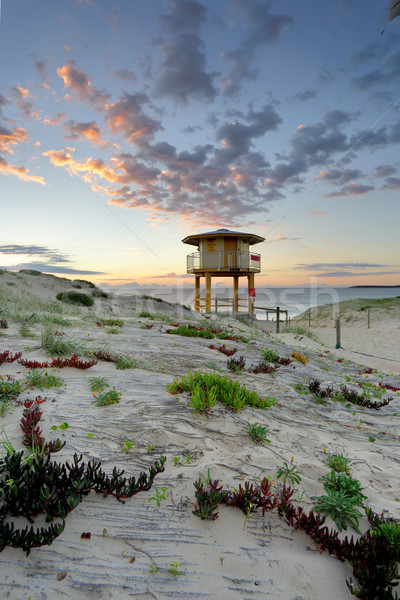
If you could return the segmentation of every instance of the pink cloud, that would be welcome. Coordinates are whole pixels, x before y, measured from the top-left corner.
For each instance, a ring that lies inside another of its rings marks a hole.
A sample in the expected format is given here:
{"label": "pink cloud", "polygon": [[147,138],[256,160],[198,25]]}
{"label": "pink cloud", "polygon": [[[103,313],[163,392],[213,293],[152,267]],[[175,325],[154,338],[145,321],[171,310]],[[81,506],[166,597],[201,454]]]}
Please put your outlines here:
{"label": "pink cloud", "polygon": [[12,146],[16,146],[19,142],[27,140],[27,136],[26,132],[23,128],[19,127],[15,127],[14,129],[10,130],[0,125],[0,151],[6,152],[10,154],[14,153]]}
{"label": "pink cloud", "polygon": [[4,159],[0,156],[0,172],[4,174],[9,174],[17,176],[20,180],[25,181],[30,181],[42,184],[42,185],[46,185],[45,180],[40,176],[31,175],[26,167],[20,167],[11,165]]}
{"label": "pink cloud", "polygon": [[92,85],[89,76],[83,71],[77,68],[75,61],[69,59],[65,65],[57,69],[57,75],[63,79],[65,88],[73,91],[80,102],[87,101],[93,104],[97,103],[100,105],[104,104],[109,98],[109,94],[96,89]]}

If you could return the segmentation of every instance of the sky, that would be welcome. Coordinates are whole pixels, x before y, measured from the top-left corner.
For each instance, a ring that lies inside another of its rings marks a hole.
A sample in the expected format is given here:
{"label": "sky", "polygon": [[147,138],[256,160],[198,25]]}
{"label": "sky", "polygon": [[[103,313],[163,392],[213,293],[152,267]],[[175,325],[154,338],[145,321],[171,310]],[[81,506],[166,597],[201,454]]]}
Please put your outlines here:
{"label": "sky", "polygon": [[193,275],[186,275],[186,255],[196,249],[180,242],[187,235],[223,228],[254,233],[266,239],[252,249],[261,254],[261,272],[256,278],[256,286],[297,286],[312,282],[330,286],[400,284],[399,246],[400,200],[400,17],[386,23],[388,0],[287,1],[251,0],[0,0],[0,268],[14,270],[29,268],[70,278],[86,278],[96,283],[181,286],[193,284]]}

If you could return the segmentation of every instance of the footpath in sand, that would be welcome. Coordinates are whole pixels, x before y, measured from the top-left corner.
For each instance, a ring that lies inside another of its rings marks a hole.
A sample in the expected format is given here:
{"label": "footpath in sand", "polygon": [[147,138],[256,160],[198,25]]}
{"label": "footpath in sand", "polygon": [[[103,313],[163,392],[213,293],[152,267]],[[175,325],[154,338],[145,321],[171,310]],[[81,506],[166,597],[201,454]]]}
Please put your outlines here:
{"label": "footpath in sand", "polygon": [[[84,460],[101,459],[103,468],[110,473],[115,465],[131,476],[146,470],[163,455],[167,457],[165,471],[157,476],[152,489],[123,502],[91,492],[67,517],[65,530],[51,545],[32,549],[28,557],[19,549],[6,547],[0,554],[0,597],[13,600],[94,599],[118,598],[139,600],[188,598],[274,600],[344,600],[352,598],[345,582],[353,575],[350,566],[316,550],[308,536],[290,528],[275,513],[254,512],[247,520],[239,510],[221,506],[216,521],[203,521],[191,514],[195,500],[193,482],[208,471],[226,487],[237,487],[248,479],[256,483],[268,475],[278,487],[277,469],[292,458],[302,478],[295,486],[297,503],[309,511],[314,503],[311,497],[324,494],[321,477],[327,473],[326,455],[342,453],[351,460],[351,475],[362,482],[367,505],[377,512],[399,518],[400,477],[399,460],[400,394],[388,390],[381,397],[394,399],[378,411],[331,401],[323,406],[305,387],[316,378],[322,386],[347,387],[373,393],[378,383],[400,386],[394,368],[365,374],[370,357],[349,358],[333,350],[323,338],[317,347],[312,339],[296,334],[277,335],[226,317],[207,319],[175,306],[145,298],[96,299],[94,308],[67,309],[60,317],[71,325],[54,327],[65,332],[64,339],[78,340],[89,349],[107,348],[109,352],[130,358],[137,367],[123,370],[104,360],[84,372],[71,367],[54,371],[65,383],[47,390],[26,389],[18,400],[44,395],[42,429],[46,441],[59,437],[67,443],[51,460],[70,461],[75,453],[83,454]],[[1,330],[0,351],[21,352],[23,358],[41,361],[50,359],[41,345],[42,313],[50,314],[56,291],[70,289],[69,282],[25,275],[23,279],[23,304],[17,300],[22,291],[6,285],[12,276],[0,281],[3,316],[9,325]],[[229,376],[264,397],[276,397],[278,403],[262,411],[248,406],[235,414],[219,403],[209,417],[192,412],[188,394],[170,395],[165,386],[195,369]],[[247,338],[249,342],[180,337],[166,332],[179,322],[204,326],[220,326],[223,330]],[[271,374],[251,374],[248,368],[259,363],[266,347],[287,358],[299,350],[308,362],[295,361]],[[121,395],[120,403],[103,407],[94,405],[88,379],[105,376]],[[16,449],[22,448],[19,424],[24,406],[17,405],[2,416],[0,426]],[[227,369],[227,357],[208,345],[225,343],[247,362],[243,373],[233,373]],[[242,426],[256,422],[267,427],[269,443],[255,445]],[[29,371],[16,361],[0,364],[0,377],[9,375],[23,382]],[[120,329],[95,325],[110,315],[124,320]],[[32,316],[28,331],[36,337],[23,337],[19,318]],[[393,358],[399,333],[394,323],[389,344]],[[69,422],[67,430],[52,431],[51,426]],[[360,519],[361,533],[368,528],[367,518]],[[123,447],[126,439],[135,442],[127,452]],[[39,516],[34,525],[43,526],[45,521]],[[34,292],[40,287],[41,302]]]}

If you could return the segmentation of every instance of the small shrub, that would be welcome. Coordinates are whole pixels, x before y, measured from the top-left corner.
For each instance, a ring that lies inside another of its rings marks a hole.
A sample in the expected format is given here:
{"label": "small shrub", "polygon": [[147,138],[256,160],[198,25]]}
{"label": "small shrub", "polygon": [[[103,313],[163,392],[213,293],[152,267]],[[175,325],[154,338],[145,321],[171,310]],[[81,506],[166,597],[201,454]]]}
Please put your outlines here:
{"label": "small shrub", "polygon": [[59,387],[64,384],[64,380],[53,373],[49,373],[41,371],[34,369],[32,369],[29,373],[26,378],[25,383],[27,387],[36,387],[43,391],[43,388]]}
{"label": "small shrub", "polygon": [[227,367],[230,371],[235,372],[242,372],[245,367],[245,360],[243,356],[238,357],[240,358],[229,358],[227,362]]}
{"label": "small shrub", "polygon": [[261,373],[269,374],[272,373],[276,373],[276,372],[279,367],[280,366],[276,363],[272,365],[262,360],[259,364],[253,367],[253,365],[249,370],[249,371],[256,374]]}
{"label": "small shrub", "polygon": [[198,328],[195,326],[187,325],[179,325],[175,329],[167,330],[167,333],[174,335],[178,335],[186,337],[199,337],[203,338],[210,339],[214,338],[215,336],[210,330],[202,328]]}
{"label": "small shrub", "polygon": [[73,291],[67,292],[61,292],[57,294],[56,299],[66,303],[81,306],[86,306],[88,307],[93,306],[94,302],[93,298],[85,294]]}
{"label": "small shrub", "polygon": [[19,330],[20,335],[23,337],[32,337],[32,338],[36,337],[35,334],[32,334],[29,329],[29,328],[26,324],[22,324]]}
{"label": "small shrub", "polygon": [[114,361],[117,369],[122,370],[133,368],[137,367],[137,363],[134,361],[122,356],[116,356]]}
{"label": "small shrub", "polygon": [[228,348],[225,344],[219,345],[221,346],[214,344],[210,344],[208,347],[211,349],[215,349],[227,356],[231,356],[237,352],[237,348]]}
{"label": "small shrub", "polygon": [[113,318],[109,319],[103,319],[99,321],[95,322],[98,327],[105,326],[109,326],[122,327],[124,323],[125,322],[121,319],[115,318]]}
{"label": "small shrub", "polygon": [[259,424],[255,421],[254,423],[248,423],[242,427],[244,428],[256,444],[263,442],[272,443],[266,436],[267,432],[267,427]]}
{"label": "small shrub", "polygon": [[280,357],[279,356],[275,350],[270,350],[272,349],[265,348],[262,352],[263,358],[269,362],[273,363],[277,363],[278,362]]}
{"label": "small shrub", "polygon": [[21,385],[19,381],[14,379],[11,375],[7,375],[5,380],[5,376],[1,376],[0,381],[0,401],[10,401],[14,400],[18,397],[21,392]]}
{"label": "small shrub", "polygon": [[75,341],[70,339],[66,339],[62,336],[58,335],[51,327],[47,326],[42,328],[41,335],[41,343],[43,348],[49,355],[64,356],[70,354],[87,355],[88,352],[84,345]]}
{"label": "small shrub", "polygon": [[74,283],[81,283],[86,284],[89,288],[94,289],[96,288],[95,284],[87,280],[79,279],[78,279],[74,281],[76,282]]}
{"label": "small shrub", "polygon": [[297,467],[294,463],[294,457],[292,456],[290,464],[285,461],[283,466],[278,468],[277,473],[277,478],[283,478],[284,485],[288,479],[292,485],[295,483],[300,483],[301,479],[300,473],[297,468]]}
{"label": "small shrub", "polygon": [[98,397],[94,391],[93,395],[94,399],[91,404],[95,404],[100,407],[109,405],[119,403],[121,396],[113,387],[111,390],[107,391],[99,392]]}
{"label": "small shrub", "polygon": [[17,361],[21,358],[22,354],[22,352],[18,352],[13,354],[6,350],[2,352],[0,352],[0,365],[4,363],[9,363]]}
{"label": "small shrub", "polygon": [[292,352],[291,355],[293,359],[303,364],[305,364],[308,362],[308,358],[300,353],[300,352],[295,351],[297,352]]}
{"label": "small shrub", "polygon": [[92,392],[101,391],[106,387],[110,387],[108,381],[106,377],[94,377],[89,379],[89,385]]}
{"label": "small shrub", "polygon": [[336,474],[333,469],[329,474],[320,478],[324,483],[324,488],[327,493],[326,495],[317,497],[311,497],[318,502],[313,508],[316,512],[330,515],[334,521],[339,531],[346,530],[348,525],[359,533],[358,525],[361,514],[357,507],[362,505],[362,501],[367,497],[361,493],[362,488],[361,483],[357,480],[343,473]]}
{"label": "small shrub", "polygon": [[12,411],[13,409],[14,404],[12,400],[11,399],[6,397],[6,398],[0,400],[0,417],[4,417],[4,416],[8,411]]}
{"label": "small shrub", "polygon": [[91,293],[93,298],[102,298],[107,299],[110,297],[109,294],[99,289],[93,289]]}
{"label": "small shrub", "polygon": [[348,496],[342,491],[330,491],[327,495],[311,498],[318,503],[312,508],[316,512],[329,515],[335,523],[339,531],[346,530],[349,524],[356,532],[360,533],[358,525],[361,514],[359,510],[355,506],[352,498]]}
{"label": "small shrub", "polygon": [[8,323],[6,319],[2,318],[0,318],[0,328],[5,329],[9,328],[8,327]]}
{"label": "small shrub", "polygon": [[339,473],[346,473],[348,476],[350,473],[350,460],[342,454],[336,455],[331,455],[327,457],[326,463],[329,468]]}
{"label": "small shrub", "polygon": [[291,358],[287,357],[280,357],[277,363],[278,364],[283,366],[287,366],[293,362],[293,361]]}

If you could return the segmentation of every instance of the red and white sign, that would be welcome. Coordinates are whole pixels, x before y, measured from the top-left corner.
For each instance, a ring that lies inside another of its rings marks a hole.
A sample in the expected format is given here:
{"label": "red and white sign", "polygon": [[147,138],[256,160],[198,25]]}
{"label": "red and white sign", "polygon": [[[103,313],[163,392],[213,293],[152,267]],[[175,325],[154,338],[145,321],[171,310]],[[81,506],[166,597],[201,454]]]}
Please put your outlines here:
{"label": "red and white sign", "polygon": [[254,261],[258,261],[259,263],[260,259],[260,256],[258,255],[250,255],[251,260]]}
{"label": "red and white sign", "polygon": [[249,298],[255,298],[256,296],[256,292],[255,288],[249,288]]}

